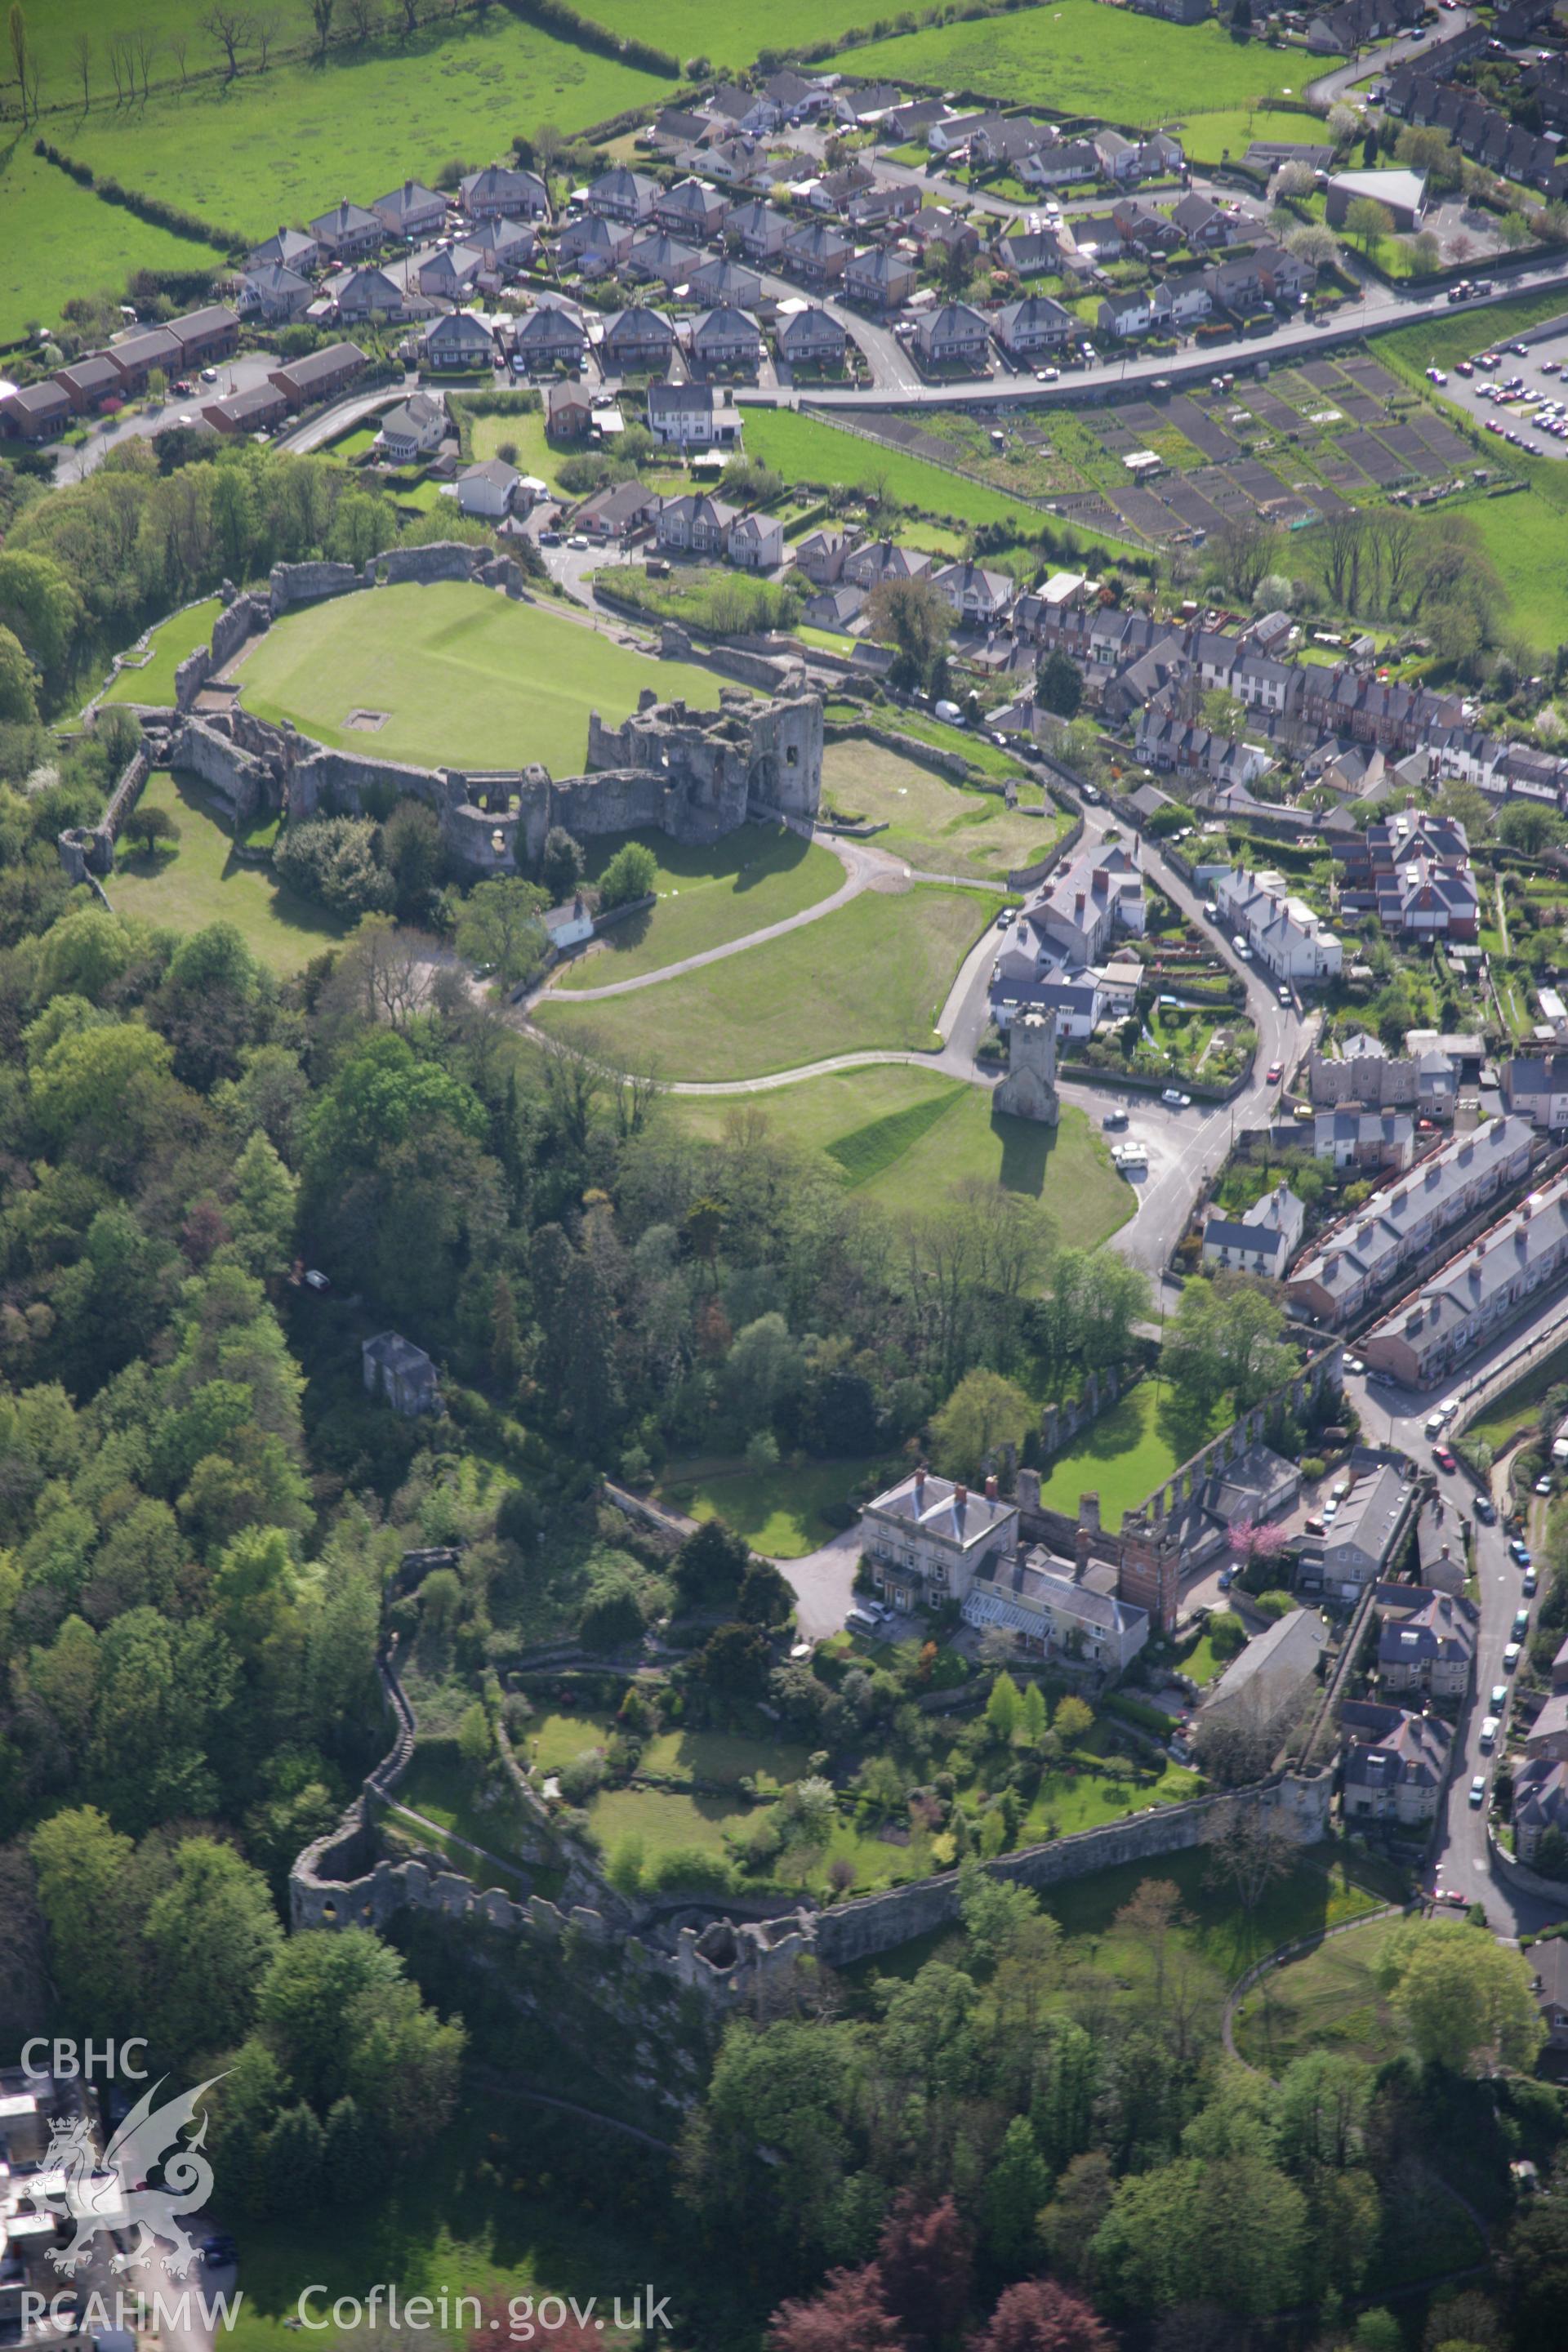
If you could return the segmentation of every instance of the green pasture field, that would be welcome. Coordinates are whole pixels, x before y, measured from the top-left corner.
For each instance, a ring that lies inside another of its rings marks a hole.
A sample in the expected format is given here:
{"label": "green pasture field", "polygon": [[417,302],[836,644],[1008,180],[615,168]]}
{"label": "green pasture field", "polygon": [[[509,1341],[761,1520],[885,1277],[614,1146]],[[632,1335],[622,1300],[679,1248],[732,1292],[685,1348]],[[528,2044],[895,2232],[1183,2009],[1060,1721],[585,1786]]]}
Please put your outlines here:
{"label": "green pasture field", "polygon": [[[246,706],[266,719],[292,720],[325,744],[419,764],[516,767],[538,760],[558,776],[582,772],[591,709],[615,722],[633,710],[645,686],[707,709],[718,702],[715,677],[689,665],[654,661],[542,606],[510,601],[467,583],[400,585],[340,599],[288,615],[252,646],[237,674]],[[356,708],[387,712],[386,724],[372,733],[348,730],[347,718]]]}
{"label": "green pasture field", "polygon": [[923,871],[1005,883],[1009,870],[1035,864],[1066,831],[1068,820],[1051,804],[1044,816],[1027,812],[1039,809],[1039,786],[1021,785],[1021,808],[1010,812],[1000,794],[969,791],[878,744],[855,740],[826,746],[822,797],[844,816],[863,816],[888,827],[875,837],[879,847],[896,850]]}
{"label": "green pasture field", "polygon": [[1006,100],[1153,128],[1187,114],[1275,99],[1323,72],[1330,61],[1232,37],[1228,27],[1216,22],[1182,27],[1124,9],[1107,9],[1092,0],[1061,0],[1059,5],[900,36],[855,51],[855,74],[987,93]]}
{"label": "green pasture field", "polygon": [[[1395,362],[1411,382],[1426,391],[1424,370],[1430,363],[1449,371],[1459,362],[1517,336],[1528,329],[1561,316],[1568,319],[1568,295],[1560,288],[1479,308],[1458,307],[1423,321],[1373,339],[1367,348],[1380,362]],[[1437,403],[1447,415],[1454,404]]]}
{"label": "green pasture field", "polygon": [[753,407],[745,412],[746,452],[778,470],[789,481],[844,486],[875,493],[937,518],[972,526],[1002,522],[1021,530],[1038,528],[1037,511],[931,462],[851,434],[821,420],[789,411]]}
{"label": "green pasture field", "polygon": [[[648,38],[683,60],[703,56],[714,66],[735,69],[749,67],[763,48],[785,41],[795,51],[839,38],[856,27],[873,25],[885,12],[876,0],[803,0],[789,11],[786,32],[763,10],[753,16],[746,7],[739,13],[725,0],[663,0],[651,16],[646,0],[595,0],[583,12],[621,36]],[[858,72],[854,54],[832,60],[844,70]]]}
{"label": "green pasture field", "polygon": [[628,1069],[651,1068],[670,1078],[717,1081],[764,1075],[859,1049],[928,1050],[936,1047],[935,1024],[961,961],[974,940],[987,910],[973,893],[922,884],[897,895],[871,890],[816,922],[736,956],[622,997],[581,1006],[551,998],[536,1008],[536,1025],[568,1043],[590,1045]]}
{"label": "green pasture field", "polygon": [[[652,850],[658,863],[654,884],[659,905],[612,928],[586,951],[561,967],[554,984],[563,992],[601,986],[656,971],[784,919],[833,894],[845,877],[831,851],[804,841],[783,825],[745,824],[713,845],[680,845],[658,832],[631,835]],[[595,883],[626,836],[619,835],[588,843],[588,879]]]}
{"label": "green pasture field", "polygon": [[1374,1982],[1373,1969],[1397,1919],[1377,1919],[1324,1941],[1317,1948],[1266,1976],[1239,2004],[1235,2021],[1237,2048],[1245,2060],[1278,2076],[1295,2058],[1328,2048],[1375,2065],[1394,2057],[1404,2045],[1405,2035]]}
{"label": "green pasture field", "polygon": [[[120,294],[135,269],[203,269],[219,268],[225,257],[217,248],[142,223],[122,208],[109,205],[31,151],[31,142],[7,122],[0,152],[0,339],[17,339],[30,323],[57,325],[62,301],[74,295]],[[66,133],[51,121],[50,135],[58,140]]]}
{"label": "green pasture field", "polygon": [[175,683],[174,673],[178,664],[197,648],[207,644],[222,606],[216,596],[174,615],[152,633],[152,657],[144,667],[124,669],[116,677],[102,698],[105,702],[129,701],[147,705],[173,704]]}
{"label": "green pasture field", "polygon": [[[835,1523],[824,1515],[826,1508],[843,1503],[849,1493],[889,1467],[874,1457],[809,1461],[797,1469],[785,1462],[770,1470],[753,1471],[740,1458],[719,1457],[668,1464],[661,1477],[658,1493],[669,1506],[700,1520],[721,1517],[758,1552],[774,1559],[796,1559],[816,1549],[835,1533]],[[765,1767],[778,1777],[794,1777],[774,1761]]]}
{"label": "green pasture field", "polygon": [[1171,1413],[1172,1391],[1147,1377],[1103,1413],[1052,1465],[1049,1476],[1042,1481],[1042,1501],[1050,1507],[1076,1514],[1080,1492],[1099,1491],[1102,1522],[1112,1532],[1120,1528],[1125,1512],[1140,1503],[1196,1450],[1207,1433],[1184,1426]]}
{"label": "green pasture field", "polygon": [[345,194],[366,205],[410,174],[428,178],[454,156],[476,165],[509,152],[513,136],[550,122],[572,131],[668,94],[669,85],[655,76],[560,40],[498,8],[424,24],[411,38],[332,47],[324,64],[291,60],[228,83],[205,82],[154,97],[147,107],[62,119],[53,132],[58,143],[95,169],[217,224],[261,237],[286,221],[320,213]]}
{"label": "green pasture field", "polygon": [[[745,1107],[805,1151],[824,1153],[839,1179],[898,1219],[931,1213],[966,1179],[997,1183],[1036,1203],[1062,1244],[1094,1247],[1113,1234],[1136,1210],[1135,1195],[1111,1164],[1107,1148],[1082,1111],[1064,1105],[1057,1129],[995,1113],[988,1091],[915,1066],[891,1065],[825,1075],[750,1098]],[[694,1136],[719,1141],[737,1105],[720,1097],[671,1097],[668,1109]]]}
{"label": "green pasture field", "polygon": [[1529,490],[1511,497],[1474,501],[1465,508],[1509,594],[1511,626],[1544,652],[1568,639],[1568,516],[1541,478],[1564,473],[1563,461],[1537,459],[1527,469],[1533,478]]}
{"label": "green pasture field", "polygon": [[159,771],[148,780],[144,800],[171,813],[181,827],[181,839],[173,853],[162,848],[151,858],[123,841],[106,890],[116,911],[178,932],[192,932],[219,919],[235,923],[258,959],[279,974],[290,974],[343,937],[345,927],[321,908],[276,886],[268,869],[235,862],[229,829],[209,813],[200,785]]}

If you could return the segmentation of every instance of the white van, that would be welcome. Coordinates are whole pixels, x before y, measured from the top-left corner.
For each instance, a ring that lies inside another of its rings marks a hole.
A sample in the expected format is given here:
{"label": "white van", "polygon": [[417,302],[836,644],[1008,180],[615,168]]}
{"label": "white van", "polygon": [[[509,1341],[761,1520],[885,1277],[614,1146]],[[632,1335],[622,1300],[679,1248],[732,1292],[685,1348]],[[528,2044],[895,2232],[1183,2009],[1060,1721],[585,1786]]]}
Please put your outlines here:
{"label": "white van", "polygon": [[1232,941],[1233,949],[1237,957],[1244,961],[1250,961],[1252,952],[1248,942],[1240,935],[1235,935]]}
{"label": "white van", "polygon": [[1500,1718],[1495,1715],[1489,1715],[1483,1719],[1480,1728],[1479,1744],[1483,1753],[1492,1752],[1500,1725]]}
{"label": "white van", "polygon": [[878,1629],[877,1622],[866,1610],[857,1607],[852,1609],[847,1613],[846,1623],[847,1629],[852,1633],[863,1635],[874,1635]]}
{"label": "white van", "polygon": [[1435,1440],[1440,1435],[1445,1426],[1445,1416],[1439,1409],[1430,1414],[1424,1425],[1424,1433],[1427,1440]]}

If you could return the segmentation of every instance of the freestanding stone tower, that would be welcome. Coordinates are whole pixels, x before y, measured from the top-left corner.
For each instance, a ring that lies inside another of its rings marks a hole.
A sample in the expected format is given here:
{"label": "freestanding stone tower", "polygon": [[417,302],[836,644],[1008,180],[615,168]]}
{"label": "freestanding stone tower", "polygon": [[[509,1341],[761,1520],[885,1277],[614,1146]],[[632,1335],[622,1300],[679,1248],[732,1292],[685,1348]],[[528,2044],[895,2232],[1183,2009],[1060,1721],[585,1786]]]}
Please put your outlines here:
{"label": "freestanding stone tower", "polygon": [[1058,1123],[1059,1112],[1056,1083],[1056,1013],[1031,1010],[1016,1016],[1008,1030],[1008,1073],[994,1090],[994,1108],[1005,1113],[1054,1126]]}

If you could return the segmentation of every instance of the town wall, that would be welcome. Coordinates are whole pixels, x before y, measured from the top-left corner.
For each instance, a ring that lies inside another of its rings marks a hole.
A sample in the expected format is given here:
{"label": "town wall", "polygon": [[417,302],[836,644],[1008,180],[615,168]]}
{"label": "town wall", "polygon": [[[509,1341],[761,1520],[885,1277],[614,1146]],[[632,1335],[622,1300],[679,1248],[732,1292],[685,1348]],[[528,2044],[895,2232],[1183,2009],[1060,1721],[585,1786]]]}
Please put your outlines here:
{"label": "town wall", "polygon": [[[1310,1844],[1327,1835],[1331,1775],[1325,1771],[1309,1780],[1288,1774],[1257,1788],[1162,1808],[1006,1855],[986,1865],[991,1875],[1038,1891],[1125,1864],[1153,1859],[1211,1843],[1239,1812],[1267,1814],[1298,1843]],[[818,1959],[841,1968],[888,1951],[959,1918],[959,1882],[955,1874],[837,1905],[816,1919],[815,1948]]]}
{"label": "town wall", "polygon": [[394,548],[374,560],[375,584],[431,583],[454,580],[468,581],[483,560],[483,551],[466,542],[435,542],[420,546]]}
{"label": "town wall", "polygon": [[171,745],[171,765],[196,775],[224,800],[237,830],[242,830],[269,804],[273,771],[268,761],[215,727],[194,716],[188,717]]}
{"label": "town wall", "polygon": [[251,634],[263,631],[270,626],[271,608],[267,599],[247,593],[235,597],[219,614],[213,626],[210,646],[213,669],[221,668],[242,646]]}
{"label": "town wall", "polygon": [[197,647],[176,667],[174,687],[174,706],[179,712],[184,713],[190,710],[214,667],[214,657],[209,646]]}

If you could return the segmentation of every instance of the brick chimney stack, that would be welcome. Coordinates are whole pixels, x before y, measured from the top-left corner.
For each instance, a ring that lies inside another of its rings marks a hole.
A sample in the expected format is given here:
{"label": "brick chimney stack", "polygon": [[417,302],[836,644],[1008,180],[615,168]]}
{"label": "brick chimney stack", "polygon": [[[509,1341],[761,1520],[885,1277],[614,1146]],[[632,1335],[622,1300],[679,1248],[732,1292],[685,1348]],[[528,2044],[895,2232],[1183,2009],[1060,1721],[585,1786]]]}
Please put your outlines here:
{"label": "brick chimney stack", "polygon": [[984,1492],[987,1501],[995,1502],[999,1497],[998,1481],[995,1474],[987,1474],[984,1483]]}
{"label": "brick chimney stack", "polygon": [[1080,1522],[1075,1529],[1075,1579],[1081,1580],[1089,1567],[1090,1556],[1090,1529]]}

